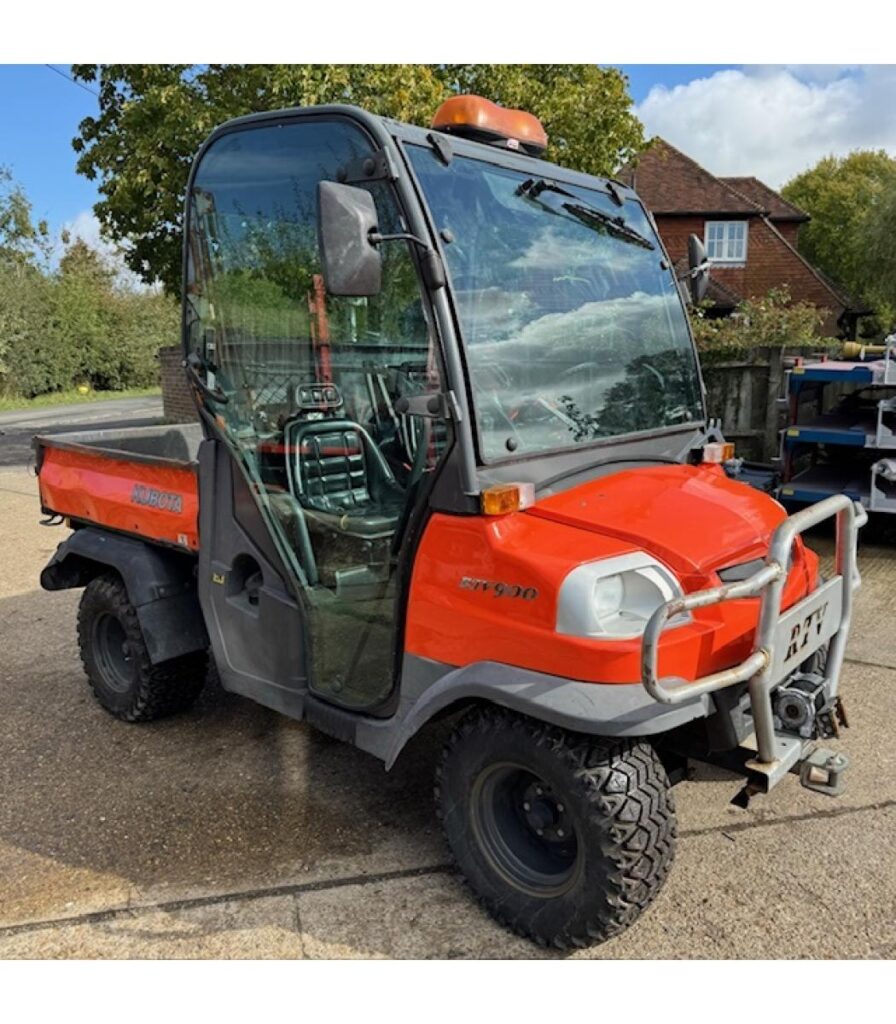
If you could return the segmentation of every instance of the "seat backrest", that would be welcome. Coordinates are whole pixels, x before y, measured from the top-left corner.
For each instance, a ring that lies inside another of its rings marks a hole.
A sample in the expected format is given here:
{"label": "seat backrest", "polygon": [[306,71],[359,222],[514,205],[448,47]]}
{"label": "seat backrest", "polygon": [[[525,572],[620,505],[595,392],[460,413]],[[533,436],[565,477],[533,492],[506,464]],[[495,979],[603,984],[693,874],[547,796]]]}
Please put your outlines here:
{"label": "seat backrest", "polygon": [[321,420],[297,423],[289,444],[292,482],[296,495],[302,503],[317,509],[336,512],[352,510],[370,501],[368,458],[363,431],[358,425],[346,420]]}

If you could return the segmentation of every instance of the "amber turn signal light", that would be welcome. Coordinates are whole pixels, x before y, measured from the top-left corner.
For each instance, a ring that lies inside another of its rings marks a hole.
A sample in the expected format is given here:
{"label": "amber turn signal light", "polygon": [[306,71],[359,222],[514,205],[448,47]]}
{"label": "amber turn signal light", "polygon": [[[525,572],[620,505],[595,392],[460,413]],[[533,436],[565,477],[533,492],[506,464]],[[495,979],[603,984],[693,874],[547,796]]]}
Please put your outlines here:
{"label": "amber turn signal light", "polygon": [[500,144],[510,149],[522,150],[532,155],[540,155],[546,150],[548,139],[542,123],[533,114],[520,110],[502,107],[482,97],[475,95],[458,95],[450,98],[442,103],[433,118],[432,127],[440,131],[464,136],[481,141]]}
{"label": "amber turn signal light", "polygon": [[491,486],[481,492],[481,508],[484,515],[503,515],[530,507],[535,501],[534,485],[530,483],[510,483]]}
{"label": "amber turn signal light", "polygon": [[735,454],[735,445],[731,442],[714,442],[703,445],[703,462],[708,463],[717,463],[719,464],[727,462],[734,458]]}

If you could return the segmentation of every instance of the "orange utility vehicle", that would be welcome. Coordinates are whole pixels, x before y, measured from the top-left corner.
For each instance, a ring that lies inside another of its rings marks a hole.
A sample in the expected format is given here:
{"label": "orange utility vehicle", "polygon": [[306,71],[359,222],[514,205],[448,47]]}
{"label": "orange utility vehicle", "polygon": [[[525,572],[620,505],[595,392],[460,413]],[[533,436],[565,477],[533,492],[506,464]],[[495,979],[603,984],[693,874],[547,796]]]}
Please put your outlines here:
{"label": "orange utility vehicle", "polygon": [[[851,613],[860,507],[838,495],[789,517],[773,499],[736,481],[737,461],[707,418],[700,372],[680,287],[649,214],[629,187],[543,162],[545,135],[536,118],[469,96],[445,102],[430,130],[394,122],[345,105],[298,109],[243,117],[217,128],[198,154],[189,180],[185,216],[183,345],[198,410],[197,424],[36,438],[42,507],[73,527],[40,578],[45,588],[85,587],[77,626],[85,669],[98,702],[123,720],[144,721],[187,706],[202,686],[209,649],[223,686],[355,744],[391,766],[411,736],[436,717],[457,721],[435,772],[438,810],[460,869],[495,917],[524,935],[561,946],[604,939],[630,924],[659,891],[674,856],[676,826],[671,788],[694,758],[744,775],[743,801],[794,772],[809,789],[838,793],[847,758],[817,745],[844,721],[837,689]],[[826,582],[800,534],[830,516],[837,520],[837,569]],[[708,269],[699,240],[692,239],[688,286],[699,297]]]}

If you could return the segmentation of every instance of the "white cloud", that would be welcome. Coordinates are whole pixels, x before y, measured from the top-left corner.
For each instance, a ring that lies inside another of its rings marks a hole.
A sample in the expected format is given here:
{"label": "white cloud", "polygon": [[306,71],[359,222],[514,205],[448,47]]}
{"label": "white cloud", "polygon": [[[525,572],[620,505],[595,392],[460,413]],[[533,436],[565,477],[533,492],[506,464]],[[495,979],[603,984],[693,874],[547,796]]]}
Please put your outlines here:
{"label": "white cloud", "polygon": [[649,136],[659,135],[718,175],[755,175],[776,189],[826,155],[844,155],[857,148],[885,149],[896,157],[896,65],[870,65],[861,67],[809,66],[748,66],[741,70],[726,70],[671,88],[656,85],[636,109]]}
{"label": "white cloud", "polygon": [[64,223],[57,243],[55,255],[57,260],[62,256],[64,249],[62,238],[63,233],[67,233],[71,242],[79,239],[100,253],[108,265],[114,270],[117,283],[121,286],[133,290],[145,290],[147,287],[140,278],[127,268],[120,249],[116,244],[104,237],[99,221],[91,210],[84,210],[77,214],[75,218]]}
{"label": "white cloud", "polygon": [[83,210],[74,219],[66,222],[63,226],[63,231],[68,233],[72,241],[78,238],[91,247],[108,256],[116,255],[115,245],[103,237],[99,221],[91,210]]}

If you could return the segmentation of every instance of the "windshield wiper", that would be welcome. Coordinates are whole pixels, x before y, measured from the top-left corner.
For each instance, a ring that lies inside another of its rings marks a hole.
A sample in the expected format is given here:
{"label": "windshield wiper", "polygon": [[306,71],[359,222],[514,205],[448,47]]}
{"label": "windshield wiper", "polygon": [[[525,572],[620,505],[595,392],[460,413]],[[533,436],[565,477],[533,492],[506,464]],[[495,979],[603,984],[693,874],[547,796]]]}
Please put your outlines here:
{"label": "windshield wiper", "polygon": [[[654,243],[627,225],[622,216],[613,216],[585,203],[576,196],[556,184],[543,179],[528,179],[516,190],[517,194],[539,205],[548,211],[559,215],[563,211],[573,216],[582,223],[620,239],[650,250],[657,248]],[[575,202],[562,202],[559,210],[539,197],[547,191],[567,198]]]}

